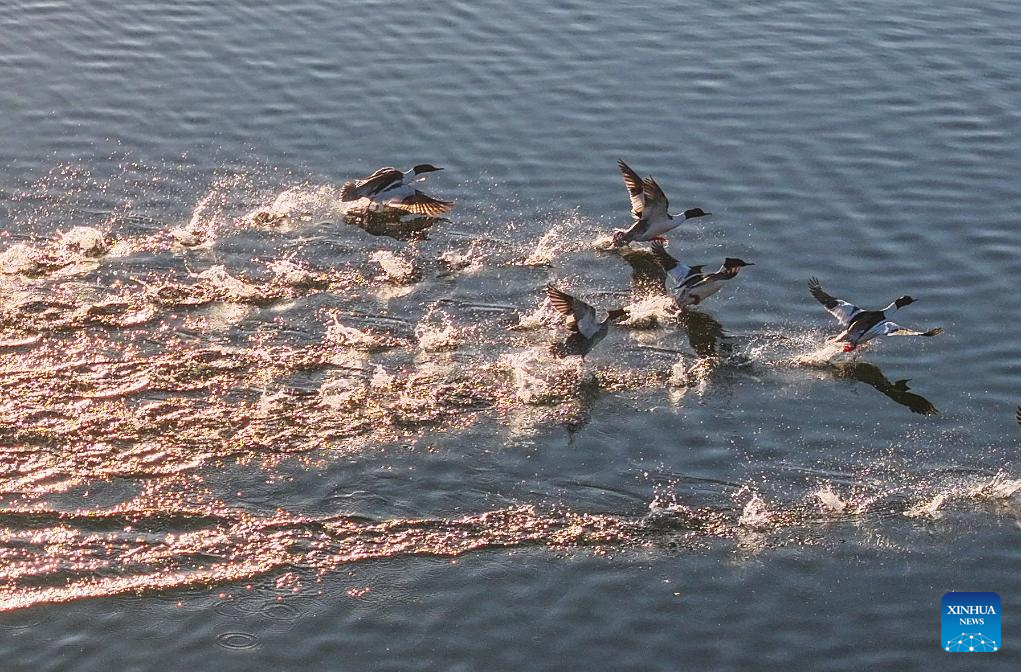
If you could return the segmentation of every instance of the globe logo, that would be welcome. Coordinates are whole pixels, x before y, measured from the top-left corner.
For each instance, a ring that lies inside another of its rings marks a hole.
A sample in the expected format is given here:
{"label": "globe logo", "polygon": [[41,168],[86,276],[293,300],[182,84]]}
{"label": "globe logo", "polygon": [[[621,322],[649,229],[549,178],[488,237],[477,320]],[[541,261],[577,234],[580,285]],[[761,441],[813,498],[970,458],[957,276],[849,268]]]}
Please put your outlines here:
{"label": "globe logo", "polygon": [[999,649],[996,642],[983,636],[981,633],[963,633],[956,638],[947,641],[945,648],[946,651],[959,652],[994,652]]}
{"label": "globe logo", "polygon": [[947,592],[941,600],[941,648],[946,652],[998,652],[1002,645],[1001,634],[1001,601],[998,593],[988,592]]}

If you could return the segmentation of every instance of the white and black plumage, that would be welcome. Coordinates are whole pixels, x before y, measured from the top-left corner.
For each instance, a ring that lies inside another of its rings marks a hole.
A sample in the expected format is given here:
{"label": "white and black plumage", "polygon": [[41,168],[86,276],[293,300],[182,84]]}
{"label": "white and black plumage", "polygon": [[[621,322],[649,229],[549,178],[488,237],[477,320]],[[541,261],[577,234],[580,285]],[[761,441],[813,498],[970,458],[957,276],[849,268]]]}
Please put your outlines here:
{"label": "white and black plumage", "polygon": [[452,209],[454,204],[449,201],[442,201],[428,196],[411,185],[422,181],[431,173],[442,169],[429,164],[418,164],[409,170],[403,172],[393,167],[382,167],[364,179],[346,182],[340,189],[340,198],[342,202],[351,202],[366,198],[374,203],[422,216],[439,217]]}
{"label": "white and black plumage", "polygon": [[673,284],[672,290],[679,292],[696,283],[704,277],[703,269],[705,265],[686,266],[667,252],[662,242],[656,240],[651,243],[651,250],[653,255]]}
{"label": "white and black plumage", "polygon": [[678,305],[683,308],[688,306],[697,305],[720,290],[726,281],[734,279],[743,267],[755,265],[737,258],[727,258],[724,261],[718,271],[704,274],[700,274],[693,276],[677,289],[677,293],[675,299]]}
{"label": "white and black plumage", "polygon": [[846,327],[844,331],[829,340],[846,343],[844,350],[848,352],[872,339],[883,336],[919,336],[932,337],[940,334],[943,330],[939,327],[923,332],[905,328],[891,321],[888,316],[917,300],[909,296],[901,296],[881,310],[864,310],[850,303],[834,297],[824,291],[818,279],[812,277],[808,284],[810,292],[840,324]]}
{"label": "white and black plumage", "polygon": [[1021,405],[1019,405],[1016,412],[1016,420],[1020,428],[1021,426]]}
{"label": "white and black plumage", "polygon": [[565,317],[565,326],[573,332],[567,341],[554,347],[554,354],[560,357],[571,355],[579,355],[583,358],[607,333],[610,320],[629,316],[625,309],[615,309],[608,311],[607,317],[600,322],[596,309],[585,302],[562,291],[549,283],[546,288],[547,295],[554,308]]}
{"label": "white and black plumage", "polygon": [[643,179],[621,159],[618,164],[630,197],[631,211],[634,221],[628,229],[616,230],[613,237],[613,244],[617,246],[628,244],[633,241],[647,241],[661,238],[666,233],[680,225],[684,220],[711,214],[704,211],[700,208],[693,208],[675,216],[668,213],[669,202],[663,190],[651,176]]}

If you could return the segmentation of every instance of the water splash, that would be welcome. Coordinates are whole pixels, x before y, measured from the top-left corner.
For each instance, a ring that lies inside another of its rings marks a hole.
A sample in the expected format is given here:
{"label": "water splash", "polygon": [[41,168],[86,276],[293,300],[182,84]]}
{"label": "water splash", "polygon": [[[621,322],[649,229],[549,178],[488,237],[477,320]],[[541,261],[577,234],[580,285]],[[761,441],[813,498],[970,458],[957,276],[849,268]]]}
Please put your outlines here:
{"label": "water splash", "polygon": [[198,279],[217,295],[221,296],[227,300],[244,301],[261,298],[262,294],[256,286],[230,274],[223,265],[216,265],[194,276]]}
{"label": "water splash", "polygon": [[839,515],[845,513],[848,509],[848,502],[841,498],[839,494],[835,492],[831,485],[825,485],[811,494],[818,502],[821,509],[826,513]]}
{"label": "water splash", "polygon": [[92,227],[77,226],[60,235],[58,246],[61,253],[66,256],[99,257],[109,251],[111,244],[102,232]]}
{"label": "water splash", "polygon": [[516,399],[525,404],[548,404],[574,396],[584,373],[584,363],[577,357],[558,359],[552,358],[546,349],[537,347],[506,354],[501,359],[501,364],[511,372],[513,389]]}
{"label": "water splash", "polygon": [[457,349],[462,342],[463,332],[454,326],[452,318],[437,305],[433,304],[415,327],[414,333],[420,348],[425,352],[436,352]]}
{"label": "water splash", "polygon": [[968,497],[979,500],[998,501],[1009,499],[1021,491],[1021,479],[1012,479],[1007,472],[1000,470],[991,479],[973,486],[967,493]]}
{"label": "water splash", "polygon": [[24,243],[16,243],[0,254],[0,273],[9,274],[31,275],[43,268],[44,264],[42,260],[43,252],[38,249]]}
{"label": "water splash", "polygon": [[556,258],[576,248],[577,232],[580,226],[580,218],[576,213],[559,221],[551,223],[520,263],[526,266],[544,266],[551,265]]}
{"label": "water splash", "polygon": [[905,516],[911,518],[923,518],[934,519],[940,516],[940,511],[948,497],[948,493],[940,492],[933,495],[927,499],[913,504],[904,511]]}
{"label": "water splash", "polygon": [[743,507],[742,512],[738,520],[738,524],[743,527],[758,531],[770,529],[774,521],[774,517],[767,506],[766,503],[758,493],[754,491],[750,491],[750,497]]}
{"label": "water splash", "polygon": [[383,270],[383,280],[401,285],[410,284],[420,279],[421,274],[412,261],[387,250],[376,250],[369,255],[370,261],[377,263]]}

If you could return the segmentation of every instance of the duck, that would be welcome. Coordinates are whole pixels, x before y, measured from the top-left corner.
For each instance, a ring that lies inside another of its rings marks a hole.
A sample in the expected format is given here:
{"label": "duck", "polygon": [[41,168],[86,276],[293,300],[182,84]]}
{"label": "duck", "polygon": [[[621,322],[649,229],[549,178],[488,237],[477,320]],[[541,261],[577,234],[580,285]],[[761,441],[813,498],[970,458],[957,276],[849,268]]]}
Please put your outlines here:
{"label": "duck", "polygon": [[756,265],[738,258],[726,257],[717,272],[702,273],[703,265],[689,267],[682,264],[668,253],[659,241],[653,241],[652,246],[653,253],[668,275],[675,283],[675,301],[680,308],[697,305],[720,290],[725,282],[736,277],[742,268]]}
{"label": "duck", "polygon": [[655,239],[651,244],[651,250],[654,257],[666,274],[666,277],[673,281],[674,285],[671,289],[678,291],[690,286],[703,278],[705,274],[702,272],[705,265],[686,266],[667,252],[665,247],[661,241]]}
{"label": "duck", "polygon": [[616,229],[613,236],[613,246],[618,247],[629,244],[634,241],[664,240],[663,235],[672,230],[688,219],[712,215],[698,207],[689,209],[680,214],[672,215],[668,213],[669,201],[665,194],[653,177],[641,178],[624,160],[618,160],[618,167],[623,176],[630,200],[633,223],[628,229]]}
{"label": "duck", "polygon": [[676,300],[679,306],[683,308],[692,305],[697,305],[720,290],[725,282],[736,277],[742,268],[755,265],[754,263],[746,262],[741,259],[727,257],[716,272],[706,274],[691,284],[683,288]]}
{"label": "duck", "polygon": [[432,173],[443,169],[427,163],[415,165],[405,172],[391,166],[383,167],[363,179],[346,182],[340,189],[340,201],[351,202],[363,199],[412,214],[431,217],[439,217],[452,210],[454,202],[439,200],[425,194],[412,185],[423,181]]}
{"label": "duck", "polygon": [[923,332],[903,327],[890,320],[888,316],[915,302],[914,298],[908,295],[900,296],[882,310],[864,310],[855,305],[832,296],[823,289],[819,280],[814,277],[809,280],[808,287],[811,294],[846,329],[828,340],[835,343],[845,342],[844,352],[851,352],[864,343],[881,336],[915,336],[932,337],[943,333],[943,328],[937,327]]}
{"label": "duck", "polygon": [[554,346],[552,354],[561,358],[571,355],[579,355],[584,359],[594,346],[606,336],[610,321],[629,317],[628,310],[621,308],[609,310],[606,317],[600,321],[596,309],[587,303],[559,289],[552,284],[547,284],[546,293],[552,306],[564,317],[565,326],[573,333],[565,342]]}

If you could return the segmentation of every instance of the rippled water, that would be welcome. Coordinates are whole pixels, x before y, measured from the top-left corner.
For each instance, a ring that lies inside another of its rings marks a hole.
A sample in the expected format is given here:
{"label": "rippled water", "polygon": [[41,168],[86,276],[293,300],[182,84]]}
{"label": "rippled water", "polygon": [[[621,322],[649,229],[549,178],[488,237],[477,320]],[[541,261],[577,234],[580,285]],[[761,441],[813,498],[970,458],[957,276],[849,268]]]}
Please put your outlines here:
{"label": "rippled water", "polygon": [[[1013,3],[712,3],[604,7],[580,3],[280,3],[15,3],[0,14],[0,129],[0,652],[6,669],[236,669],[644,669],[777,667],[847,669],[949,665],[937,646],[939,600],[947,590],[996,590],[1004,600],[1004,648],[982,666],[1015,667],[1021,480],[1014,409],[1021,400],[1017,231],[1021,12]],[[756,264],[687,316],[673,314],[650,256],[605,249],[609,232],[629,219],[617,158],[658,179],[678,210],[697,205],[715,213],[671,233],[671,254],[712,266],[731,255]],[[358,220],[336,199],[339,184],[383,166],[426,162],[443,166],[426,191],[458,204],[446,220]],[[947,330],[939,339],[886,339],[854,359],[823,346],[834,326],[805,288],[813,274],[834,294],[877,308],[902,293],[918,298],[899,323]],[[581,361],[551,357],[550,344],[566,335],[543,296],[548,281],[603,307],[626,304],[632,313]]]}

